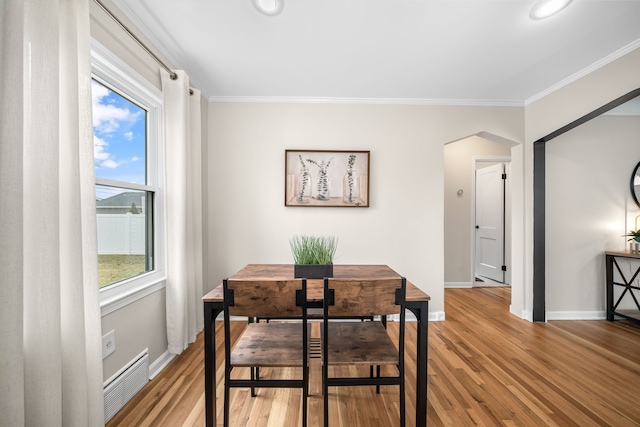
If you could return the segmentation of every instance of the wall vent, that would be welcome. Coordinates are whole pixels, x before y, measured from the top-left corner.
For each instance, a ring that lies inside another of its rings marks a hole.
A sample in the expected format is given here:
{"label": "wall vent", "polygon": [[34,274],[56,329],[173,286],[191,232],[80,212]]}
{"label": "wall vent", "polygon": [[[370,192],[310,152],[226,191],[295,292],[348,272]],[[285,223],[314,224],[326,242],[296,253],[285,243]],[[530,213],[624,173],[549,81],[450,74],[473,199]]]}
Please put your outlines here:
{"label": "wall vent", "polygon": [[104,387],[104,419],[105,425],[149,380],[149,359],[148,352],[147,350],[134,359],[118,373],[108,381]]}

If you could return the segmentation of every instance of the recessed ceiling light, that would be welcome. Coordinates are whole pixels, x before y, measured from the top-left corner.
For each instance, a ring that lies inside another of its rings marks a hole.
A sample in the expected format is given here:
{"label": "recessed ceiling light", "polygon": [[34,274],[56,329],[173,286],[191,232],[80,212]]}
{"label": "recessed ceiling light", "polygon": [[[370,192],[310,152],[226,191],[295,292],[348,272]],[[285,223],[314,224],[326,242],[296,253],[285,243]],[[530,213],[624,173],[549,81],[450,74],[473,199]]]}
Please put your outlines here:
{"label": "recessed ceiling light", "polygon": [[284,0],[252,0],[254,5],[258,11],[266,15],[273,16],[277,15],[281,12],[283,8],[283,4]]}
{"label": "recessed ceiling light", "polygon": [[529,16],[533,19],[543,19],[548,17],[558,12],[566,7],[573,0],[540,0],[532,9]]}

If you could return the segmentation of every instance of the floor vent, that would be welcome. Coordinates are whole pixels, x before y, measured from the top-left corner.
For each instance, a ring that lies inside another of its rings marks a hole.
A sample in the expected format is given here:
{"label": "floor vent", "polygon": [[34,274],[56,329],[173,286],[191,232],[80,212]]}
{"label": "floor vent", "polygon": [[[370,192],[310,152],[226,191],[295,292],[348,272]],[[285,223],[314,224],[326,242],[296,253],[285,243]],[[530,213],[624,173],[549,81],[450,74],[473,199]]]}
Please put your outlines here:
{"label": "floor vent", "polygon": [[149,380],[149,357],[147,351],[137,357],[109,382],[104,388],[104,420],[105,424],[145,385]]}

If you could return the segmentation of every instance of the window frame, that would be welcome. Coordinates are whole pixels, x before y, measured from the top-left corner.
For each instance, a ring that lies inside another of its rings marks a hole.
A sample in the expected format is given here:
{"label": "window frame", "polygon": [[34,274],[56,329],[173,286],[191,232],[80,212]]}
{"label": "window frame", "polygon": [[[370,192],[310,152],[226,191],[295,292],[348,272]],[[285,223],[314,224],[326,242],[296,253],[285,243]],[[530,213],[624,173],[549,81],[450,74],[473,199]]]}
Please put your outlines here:
{"label": "window frame", "polygon": [[164,169],[162,106],[162,92],[96,41],[91,40],[91,51],[92,78],[143,108],[147,111],[146,184],[125,183],[96,177],[94,185],[105,185],[114,187],[154,192],[152,217],[153,225],[153,270],[98,289],[102,317],[165,287],[166,279],[164,216],[164,189],[163,185]]}

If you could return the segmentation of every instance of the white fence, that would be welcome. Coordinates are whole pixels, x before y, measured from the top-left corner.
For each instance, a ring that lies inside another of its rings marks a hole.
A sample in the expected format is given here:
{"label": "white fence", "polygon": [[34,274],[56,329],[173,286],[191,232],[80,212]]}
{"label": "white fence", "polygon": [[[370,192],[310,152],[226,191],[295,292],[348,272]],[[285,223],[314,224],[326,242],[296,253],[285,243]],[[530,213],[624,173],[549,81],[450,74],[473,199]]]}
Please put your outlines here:
{"label": "white fence", "polygon": [[97,214],[97,221],[98,243],[98,254],[140,255],[144,255],[146,246],[145,242],[146,214]]}

